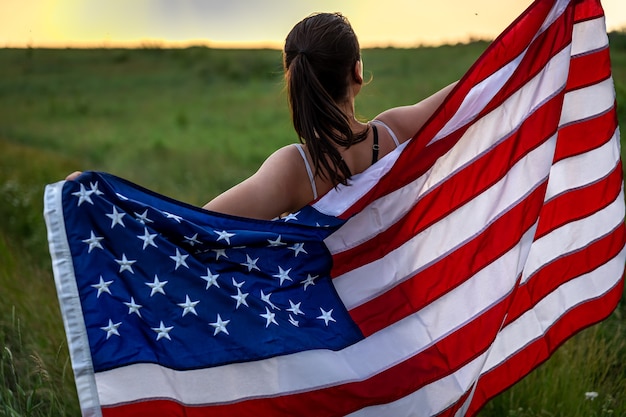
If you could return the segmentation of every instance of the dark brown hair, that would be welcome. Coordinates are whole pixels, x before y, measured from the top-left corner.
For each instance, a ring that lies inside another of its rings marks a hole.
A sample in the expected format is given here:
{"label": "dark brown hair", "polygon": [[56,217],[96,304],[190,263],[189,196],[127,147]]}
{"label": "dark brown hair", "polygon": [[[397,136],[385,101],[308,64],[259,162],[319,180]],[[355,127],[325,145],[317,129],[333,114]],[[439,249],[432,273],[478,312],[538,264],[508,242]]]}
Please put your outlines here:
{"label": "dark brown hair", "polygon": [[356,36],[347,19],[339,13],[318,13],[305,18],[295,26],[287,36],[283,53],[283,61],[292,121],[301,142],[306,143],[314,165],[316,175],[329,179],[335,183],[345,183],[352,174],[333,143],[345,147],[364,140],[367,136],[368,130],[354,134],[351,129],[349,117],[336,105],[347,98],[350,78],[353,74],[355,65],[360,59],[360,47]]}

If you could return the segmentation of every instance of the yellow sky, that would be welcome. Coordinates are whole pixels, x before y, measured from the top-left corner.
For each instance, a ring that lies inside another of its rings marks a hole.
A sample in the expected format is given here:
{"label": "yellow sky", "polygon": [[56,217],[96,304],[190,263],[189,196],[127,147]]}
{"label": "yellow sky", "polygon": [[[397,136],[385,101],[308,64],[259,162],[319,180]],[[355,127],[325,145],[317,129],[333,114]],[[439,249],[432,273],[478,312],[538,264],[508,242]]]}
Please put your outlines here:
{"label": "yellow sky", "polygon": [[[211,46],[265,46],[280,47],[286,34],[296,22],[310,13],[318,11],[340,11],[350,19],[363,46],[411,46],[465,41],[471,38],[494,38],[531,4],[531,0],[313,0],[305,1],[279,0],[0,0],[0,47],[88,47],[139,46],[143,45],[182,46],[193,44],[207,44]],[[609,30],[626,29],[626,0],[602,0]]]}

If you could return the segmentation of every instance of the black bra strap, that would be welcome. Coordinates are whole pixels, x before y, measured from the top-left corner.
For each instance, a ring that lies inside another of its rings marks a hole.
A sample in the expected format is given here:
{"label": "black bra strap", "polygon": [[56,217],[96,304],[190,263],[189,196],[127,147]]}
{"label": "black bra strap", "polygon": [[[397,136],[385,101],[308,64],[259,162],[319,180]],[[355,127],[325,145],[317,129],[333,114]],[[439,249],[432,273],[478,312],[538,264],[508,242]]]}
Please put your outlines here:
{"label": "black bra strap", "polygon": [[373,134],[372,158],[372,164],[376,163],[378,159],[379,150],[380,148],[378,142],[378,134],[376,126],[372,124]]}

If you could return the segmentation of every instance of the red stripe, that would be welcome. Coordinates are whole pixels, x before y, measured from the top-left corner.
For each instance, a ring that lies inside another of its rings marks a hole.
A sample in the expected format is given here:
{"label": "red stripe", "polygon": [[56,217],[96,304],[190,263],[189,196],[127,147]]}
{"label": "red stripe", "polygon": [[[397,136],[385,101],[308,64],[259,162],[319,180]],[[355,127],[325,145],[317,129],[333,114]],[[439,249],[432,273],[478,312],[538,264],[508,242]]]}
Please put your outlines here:
{"label": "red stripe", "polygon": [[350,311],[351,316],[363,333],[367,336],[417,311],[458,286],[508,251],[518,243],[521,236],[536,222],[536,217],[528,216],[528,212],[536,212],[545,192],[545,186],[538,188],[506,214],[498,219],[481,234],[415,276],[403,282],[374,299]]}
{"label": "red stripe", "polygon": [[579,22],[587,20],[591,20],[597,18],[604,17],[604,12],[600,0],[586,0],[582,1],[578,0],[579,1],[573,1],[574,5],[574,18],[576,22]]}
{"label": "red stripe", "polygon": [[473,416],[491,399],[517,382],[550,357],[553,352],[572,336],[583,329],[606,319],[613,311],[622,297],[624,282],[622,277],[618,284],[601,297],[583,303],[563,314],[557,322],[547,330],[544,337],[531,341],[521,350],[509,358],[500,366],[481,376],[471,406],[467,415]]}
{"label": "red stripe", "polygon": [[195,409],[180,404],[170,400],[149,400],[136,403],[113,407],[102,407],[102,413],[103,417],[179,417],[183,416],[192,417],[206,416],[206,409],[203,413],[196,413]]}
{"label": "red stripe", "polygon": [[607,142],[614,134],[617,127],[617,120],[614,106],[611,111],[590,119],[582,121],[560,128],[555,153],[555,163],[566,158],[587,152],[600,146]]}
{"label": "red stripe", "polygon": [[590,53],[574,57],[571,60],[566,90],[571,91],[605,80],[611,76],[610,49],[607,47],[594,53]]}
{"label": "red stripe", "polygon": [[454,174],[419,200],[415,207],[408,212],[403,219],[372,239],[354,248],[333,255],[333,268],[331,275],[335,277],[375,260],[399,247],[418,233],[440,220],[487,189],[505,176],[513,165],[555,133],[556,121],[560,118],[561,96],[557,96],[548,102],[526,120],[515,133],[460,171]]}
{"label": "red stripe", "polygon": [[541,212],[536,238],[539,239],[554,230],[568,223],[587,217],[611,204],[617,198],[621,191],[622,179],[622,169],[621,164],[617,164],[614,170],[606,177],[599,181],[577,189],[571,190],[552,199],[551,201],[547,202]]}

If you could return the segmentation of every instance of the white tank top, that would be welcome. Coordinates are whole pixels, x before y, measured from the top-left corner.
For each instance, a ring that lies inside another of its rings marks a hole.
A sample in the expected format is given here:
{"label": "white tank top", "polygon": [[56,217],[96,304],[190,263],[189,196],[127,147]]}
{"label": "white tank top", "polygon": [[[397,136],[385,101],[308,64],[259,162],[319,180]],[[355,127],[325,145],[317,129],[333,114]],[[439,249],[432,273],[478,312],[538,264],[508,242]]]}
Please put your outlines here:
{"label": "white tank top", "polygon": [[[311,186],[314,198],[315,201],[318,197],[318,195],[315,180],[310,164],[306,155],[303,148],[303,144],[294,144],[298,150],[304,162]],[[388,132],[395,143],[396,147],[400,144],[394,132],[384,122],[377,120],[373,120],[370,122],[385,128]]]}

